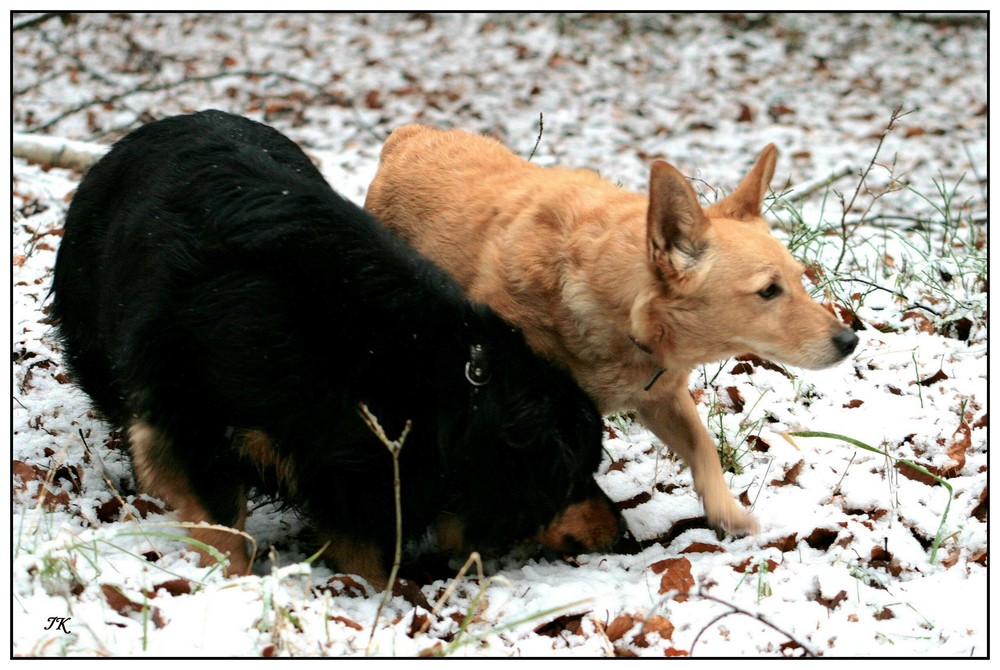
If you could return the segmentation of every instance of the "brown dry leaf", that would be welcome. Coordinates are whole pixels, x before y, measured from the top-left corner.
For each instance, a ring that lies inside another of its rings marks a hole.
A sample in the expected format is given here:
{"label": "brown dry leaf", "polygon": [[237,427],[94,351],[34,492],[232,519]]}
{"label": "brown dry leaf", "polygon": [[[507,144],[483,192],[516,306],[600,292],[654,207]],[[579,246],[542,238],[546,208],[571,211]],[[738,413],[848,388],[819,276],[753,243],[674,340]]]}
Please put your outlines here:
{"label": "brown dry leaf", "polygon": [[624,613],[617,616],[607,627],[605,632],[608,638],[612,642],[616,642],[622,638],[635,624],[639,618],[629,614]]}
{"label": "brown dry leaf", "polygon": [[838,594],[831,598],[826,598],[821,595],[816,597],[815,601],[831,610],[835,609],[841,603],[847,599],[847,591],[841,590]]}
{"label": "brown dry leaf", "polygon": [[28,258],[22,254],[17,254],[12,257],[12,265],[15,267],[22,267]]}
{"label": "brown dry leaf", "polygon": [[349,597],[365,597],[368,595],[364,586],[348,575],[337,575],[332,577],[323,585],[316,587],[314,591],[321,592],[329,592],[333,595],[341,595]]}
{"label": "brown dry leaf", "polygon": [[949,379],[948,375],[943,372],[943,370],[939,370],[934,374],[924,379],[919,381],[919,384],[923,386],[929,386],[937,382]]}
{"label": "brown dry leaf", "polygon": [[988,515],[988,484],[983,490],[979,497],[979,501],[971,513],[974,518],[984,523],[986,522]]}
{"label": "brown dry leaf", "polygon": [[797,485],[797,478],[801,471],[804,461],[800,460],[794,465],[786,471],[782,479],[774,479],[769,483],[773,486],[780,486]]}
{"label": "brown dry leaf", "polygon": [[947,455],[955,463],[942,471],[941,476],[946,477],[954,477],[964,468],[966,460],[966,451],[971,445],[971,427],[963,420],[952,436],[952,440],[948,448]]}
{"label": "brown dry leaf", "polygon": [[839,535],[839,531],[823,528],[817,528],[808,536],[804,538],[807,544],[814,549],[825,551],[831,548]]}
{"label": "brown dry leaf", "polygon": [[619,510],[633,509],[651,500],[652,496],[650,492],[643,492],[627,500],[615,503]]}
{"label": "brown dry leaf", "polygon": [[764,545],[764,548],[776,548],[782,552],[786,552],[794,550],[797,545],[797,534],[791,534],[768,543]]}
{"label": "brown dry leaf", "polygon": [[127,616],[133,612],[142,612],[143,605],[132,601],[117,587],[105,584],[102,584],[101,590],[108,605],[122,616]]}
{"label": "brown dry leaf", "polygon": [[700,542],[695,542],[679,552],[683,554],[690,553],[724,553],[725,549],[718,545]]}
{"label": "brown dry leaf", "polygon": [[338,615],[328,615],[328,620],[337,622],[342,624],[348,627],[359,631],[363,630],[363,626],[352,620],[346,617]]}
{"label": "brown dry leaf", "polygon": [[[761,561],[756,561],[751,558],[747,558],[747,559],[733,567],[736,572],[747,574],[756,574],[760,571],[762,566]],[[764,563],[767,567],[767,572],[773,572],[780,564],[771,559],[765,559]]]}
{"label": "brown dry leaf", "polygon": [[537,626],[533,631],[537,634],[550,637],[559,637],[563,630],[575,635],[580,634],[582,621],[583,617],[592,612],[586,611],[581,613],[562,615],[550,621]]}
{"label": "brown dry leaf", "polygon": [[169,580],[162,583],[155,585],[151,591],[146,593],[147,597],[153,598],[159,590],[163,589],[172,596],[186,595],[192,592],[191,584],[188,580],[181,578]]}
{"label": "brown dry leaf", "polygon": [[[901,462],[897,462],[895,466],[898,472],[906,478],[931,486],[939,484],[938,480],[933,476],[915,469]],[[933,468],[926,468],[930,471]]]}
{"label": "brown dry leaf", "polygon": [[136,509],[142,518],[146,518],[149,514],[163,514],[164,510],[160,505],[144,498],[135,498],[132,502],[133,507]]}
{"label": "brown dry leaf", "polygon": [[41,486],[38,495],[39,502],[49,510],[55,510],[61,507],[68,506],[70,502],[69,493],[64,491],[54,494],[46,487]]}
{"label": "brown dry leaf", "polygon": [[904,312],[902,317],[904,321],[912,321],[917,330],[923,333],[934,333],[934,323],[922,312],[912,311]]}
{"label": "brown dry leaf", "polygon": [[740,392],[735,386],[726,387],[726,391],[734,408],[737,413],[741,413],[745,406],[745,401]]}
{"label": "brown dry leaf", "polygon": [[[644,637],[647,633],[655,632],[659,634],[661,639],[666,640],[670,640],[675,629],[673,624],[663,616],[658,615],[654,615],[646,619],[640,631],[635,638]],[[636,643],[638,646],[638,641],[636,638]]]}
{"label": "brown dry leaf", "polygon": [[664,655],[668,657],[685,657],[689,655],[688,651],[684,650],[680,650],[673,647],[669,647],[664,650]]}
{"label": "brown dry leaf", "polygon": [[45,472],[36,466],[30,465],[22,461],[16,460],[12,460],[12,476],[20,479],[20,485],[15,485],[15,491],[21,492],[25,490],[28,482],[35,480],[45,480]]}
{"label": "brown dry leaf", "polygon": [[853,399],[843,405],[844,408],[856,408],[861,406],[865,402],[860,399]]}
{"label": "brown dry leaf", "polygon": [[673,598],[679,602],[683,602],[687,599],[686,595],[695,584],[691,571],[691,562],[686,558],[665,559],[654,563],[650,567],[655,574],[662,574],[660,586],[658,591],[661,595],[670,591],[676,591],[680,593]]}
{"label": "brown dry leaf", "polygon": [[397,579],[393,586],[393,595],[402,597],[410,604],[415,607],[421,607],[427,611],[431,611],[432,607],[416,582],[404,579]]}
{"label": "brown dry leaf", "polygon": [[99,521],[106,523],[110,523],[118,521],[122,506],[121,502],[118,498],[114,497],[101,505],[96,510],[96,515]]}

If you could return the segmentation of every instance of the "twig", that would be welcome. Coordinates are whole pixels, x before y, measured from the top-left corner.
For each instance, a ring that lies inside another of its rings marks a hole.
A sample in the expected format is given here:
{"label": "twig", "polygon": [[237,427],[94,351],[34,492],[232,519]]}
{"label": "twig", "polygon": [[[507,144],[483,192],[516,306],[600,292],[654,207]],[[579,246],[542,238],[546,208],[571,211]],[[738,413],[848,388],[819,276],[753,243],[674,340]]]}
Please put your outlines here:
{"label": "twig", "polygon": [[131,96],[139,94],[159,92],[190,84],[207,82],[229,77],[261,78],[274,77],[304,86],[333,102],[333,104],[351,109],[359,125],[381,142],[385,139],[366,123],[360,116],[350,100],[329,91],[322,86],[296,76],[280,72],[249,70],[230,70],[207,75],[187,77],[181,80],[159,84],[145,82],[129,90],[103,98],[91,100],[74,106],[53,118],[33,128],[37,132],[47,130],[67,117],[94,106],[112,104]]}
{"label": "twig", "polygon": [[805,655],[812,657],[819,656],[812,649],[781,628],[769,621],[760,613],[755,614],[731,603],[707,594],[699,588],[699,592],[689,595],[694,595],[703,599],[729,607],[731,611],[722,614],[714,618],[701,629],[692,643],[689,655],[693,656],[697,642],[705,631],[721,619],[736,614],[740,614],[757,620],[789,639],[793,643],[803,649]]}
{"label": "twig", "polygon": [[65,23],[70,19],[70,12],[43,12],[43,13],[14,21],[11,28],[12,32],[24,29],[38,25],[53,18],[59,17]]}
{"label": "twig", "polygon": [[480,583],[485,580],[482,561],[478,552],[472,552],[466,562],[461,568],[433,607],[432,610],[422,626],[413,637],[415,638],[424,633],[429,629],[431,622],[431,618],[437,615],[443,605],[451,596],[457,587],[459,580],[463,578],[470,567],[474,564],[477,566],[477,570]]}
{"label": "twig", "polygon": [[542,138],[543,130],[543,115],[540,111],[539,118],[539,130],[537,138],[534,146],[527,159],[530,163],[539,145]]}
{"label": "twig", "polygon": [[[886,138],[895,127],[897,120],[911,112],[902,112],[902,106],[898,105],[892,111],[889,122],[879,139],[877,146],[868,165],[860,175],[860,179],[849,201],[845,205],[843,196],[840,196],[843,211],[840,224],[842,236],[842,248],[837,261],[833,267],[834,272],[839,268],[846,254],[850,235],[847,217],[865,184],[869,174],[877,164],[877,159]],[[877,196],[875,196],[861,217],[866,216]]]}
{"label": "twig", "polygon": [[788,194],[781,197],[782,200],[789,203],[797,202],[820,190],[829,186],[836,181],[851,174],[854,170],[853,164],[847,162],[843,162],[832,170],[827,176],[803,182],[799,184]]}
{"label": "twig", "polygon": [[407,420],[399,437],[395,440],[389,440],[377,419],[370,411],[365,403],[361,402],[357,410],[369,428],[387,448],[392,456],[393,462],[393,483],[395,503],[396,533],[394,559],[393,564],[383,596],[377,610],[365,655],[370,655],[377,623],[384,608],[392,596],[393,589],[401,563],[402,541],[401,483],[399,465],[399,455],[402,447],[412,427],[412,422]]}

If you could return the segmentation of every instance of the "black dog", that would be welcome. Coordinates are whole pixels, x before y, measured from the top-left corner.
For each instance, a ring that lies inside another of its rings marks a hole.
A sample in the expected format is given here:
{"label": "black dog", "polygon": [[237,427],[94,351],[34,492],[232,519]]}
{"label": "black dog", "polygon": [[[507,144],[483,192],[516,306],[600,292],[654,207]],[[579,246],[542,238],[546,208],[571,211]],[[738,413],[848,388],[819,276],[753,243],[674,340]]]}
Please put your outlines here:
{"label": "black dog", "polygon": [[[127,429],[139,486],[178,510],[181,520],[242,528],[250,490],[271,492],[304,511],[330,546],[325,555],[336,567],[381,584],[397,535],[391,455],[358,413],[363,401],[392,439],[413,422],[400,454],[403,539],[417,538],[436,524],[444,549],[502,548],[529,538],[562,552],[604,549],[617,537],[620,517],[592,479],[601,455],[601,416],[568,375],[533,355],[519,334],[483,305],[469,303],[448,275],[386,231],[372,216],[335,193],[296,144],[265,125],[215,110],[153,122],[122,139],[84,178],[69,210],[54,273],[54,312],[74,379],[108,420]],[[246,545],[238,534],[201,527],[190,534],[230,555],[230,574],[250,571]]]}

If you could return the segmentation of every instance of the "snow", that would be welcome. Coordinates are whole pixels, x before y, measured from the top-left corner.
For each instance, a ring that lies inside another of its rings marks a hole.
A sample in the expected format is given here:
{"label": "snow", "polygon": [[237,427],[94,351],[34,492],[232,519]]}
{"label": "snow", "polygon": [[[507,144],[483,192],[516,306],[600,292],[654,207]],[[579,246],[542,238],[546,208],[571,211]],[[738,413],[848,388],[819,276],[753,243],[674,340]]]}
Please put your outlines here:
{"label": "snow", "polygon": [[[840,272],[809,290],[851,308],[865,327],[851,361],[824,371],[778,371],[755,364],[747,375],[735,359],[705,366],[690,379],[703,420],[735,449],[740,467],[726,481],[762,523],[758,536],[721,539],[704,524],[689,472],[642,427],[626,416],[611,416],[598,482],[622,510],[636,545],[629,551],[556,560],[513,554],[485,561],[486,581],[464,577],[436,615],[428,614],[450,582],[420,584],[421,597],[395,595],[376,620],[380,596],[313,562],[297,516],[270,503],[253,509],[246,527],[261,549],[256,576],[232,579],[197,565],[170,513],[135,491],[127,455],[68,379],[45,311],[62,219],[80,173],[14,159],[12,166],[12,654],[19,656],[410,656],[419,655],[543,657],[658,656],[678,651],[701,657],[779,656],[807,651],[826,657],[984,657],[988,655],[985,491],[988,477],[986,225],[987,26],[909,16],[798,13],[782,15],[443,15],[371,14],[81,15],[65,26],[58,18],[12,34],[13,130],[107,145],[144,120],[214,106],[271,123],[304,146],[336,189],[360,204],[375,172],[381,141],[394,126],[414,121],[493,134],[527,157],[545,125],[533,162],[588,167],[629,189],[643,190],[653,158],[668,159],[692,179],[705,200],[733,188],[759,151],[773,141],[781,153],[773,186],[801,187],[850,163],[855,171],[789,209],[776,204],[770,217],[798,255],[830,271],[844,250],[837,235],[800,236],[795,220],[840,231],[840,192],[849,200],[897,104],[907,113],[888,136],[851,216],[883,216],[885,224],[853,227]],[[840,434],[941,473],[954,491],[913,478],[891,459],[838,440],[789,435],[802,430]],[[663,560],[686,558],[694,584],[687,596],[667,588]],[[669,640],[638,623],[621,632],[620,615],[673,624]],[[214,78],[167,86],[227,69],[272,74]],[[45,629],[50,617],[70,617],[66,632]],[[929,555],[950,499],[935,562]],[[76,104],[115,98],[61,117]],[[55,502],[38,502],[45,487]],[[745,400],[735,408],[730,387]]]}

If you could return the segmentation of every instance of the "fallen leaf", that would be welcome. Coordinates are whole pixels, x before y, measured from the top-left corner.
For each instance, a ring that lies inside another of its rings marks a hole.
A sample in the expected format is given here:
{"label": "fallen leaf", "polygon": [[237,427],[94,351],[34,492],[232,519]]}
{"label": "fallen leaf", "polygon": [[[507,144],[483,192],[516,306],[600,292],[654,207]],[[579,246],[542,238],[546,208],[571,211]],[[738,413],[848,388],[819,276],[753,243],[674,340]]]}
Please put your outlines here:
{"label": "fallen leaf", "polygon": [[638,647],[647,647],[649,643],[645,638],[646,634],[657,632],[662,640],[667,640],[671,639],[675,628],[673,624],[663,616],[657,615],[653,615],[645,620],[640,631],[633,638],[633,643]]}
{"label": "fallen leaf", "polygon": [[839,535],[839,531],[823,528],[816,528],[810,535],[804,538],[805,542],[814,549],[825,551],[831,548]]}
{"label": "fallen leaf", "polygon": [[563,631],[576,635],[580,634],[581,630],[582,619],[585,615],[590,614],[590,611],[580,613],[570,614],[560,616],[550,621],[537,626],[533,631],[537,634],[550,637],[559,637]]}
{"label": "fallen leaf", "polygon": [[691,564],[688,558],[664,559],[649,566],[655,574],[662,574],[659,590],[659,595],[672,591],[679,593],[673,598],[679,602],[684,602],[687,598],[687,594],[695,584],[691,571]]}
{"label": "fallen leaf", "polygon": [[133,612],[142,612],[143,605],[132,601],[117,587],[106,584],[101,584],[101,590],[108,605],[122,616],[127,616]]}
{"label": "fallen leaf", "polygon": [[924,379],[919,381],[919,384],[926,387],[931,385],[937,382],[949,379],[948,375],[943,372],[943,370],[939,370],[933,375]]}
{"label": "fallen leaf", "polygon": [[797,545],[797,535],[793,533],[768,543],[764,545],[764,548],[775,548],[784,553],[790,551],[794,550]]}
{"label": "fallen leaf", "polygon": [[627,500],[616,503],[619,510],[633,509],[651,500],[652,496],[650,492],[643,492]]}
{"label": "fallen leaf", "polygon": [[740,392],[735,386],[726,387],[726,391],[734,408],[737,413],[741,413],[745,406],[745,401]]}
{"label": "fallen leaf", "polygon": [[363,630],[363,626],[352,620],[346,617],[338,615],[328,615],[327,618],[328,620],[337,622],[355,630]]}
{"label": "fallen leaf", "polygon": [[826,598],[821,595],[816,597],[815,601],[831,610],[835,609],[841,603],[847,599],[847,595],[846,591],[842,590],[832,598]]}
{"label": "fallen leaf", "polygon": [[679,552],[683,554],[690,553],[725,553],[725,549],[718,545],[699,542],[695,542]]}
{"label": "fallen leaf", "polygon": [[773,486],[780,486],[797,485],[797,478],[801,471],[804,461],[800,460],[785,472],[783,479],[774,479],[769,483]]}
{"label": "fallen leaf", "polygon": [[617,642],[634,626],[638,619],[632,615],[623,613],[617,616],[606,629],[605,633],[611,642]]}

